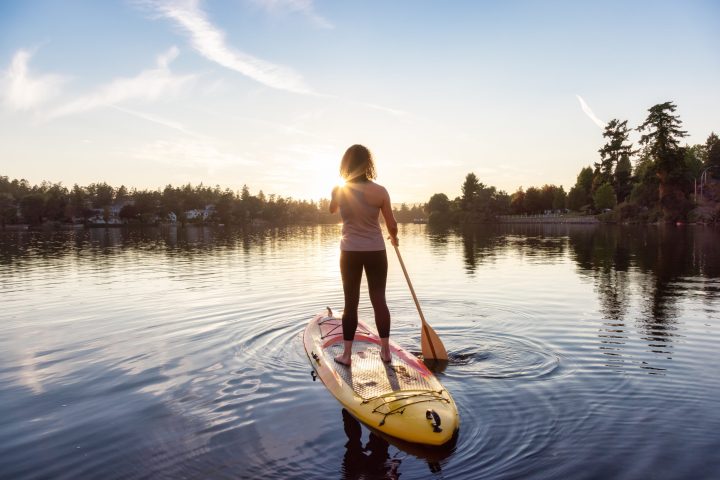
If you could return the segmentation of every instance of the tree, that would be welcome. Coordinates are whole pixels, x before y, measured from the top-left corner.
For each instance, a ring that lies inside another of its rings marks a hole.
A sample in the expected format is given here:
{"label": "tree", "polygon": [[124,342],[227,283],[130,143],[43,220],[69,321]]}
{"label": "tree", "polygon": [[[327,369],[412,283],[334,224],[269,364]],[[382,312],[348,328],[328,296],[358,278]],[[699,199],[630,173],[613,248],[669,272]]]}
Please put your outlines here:
{"label": "tree", "polygon": [[705,163],[706,167],[713,166],[720,166],[720,139],[713,131],[711,133],[706,141],[705,147],[706,153],[706,158]]}
{"label": "tree", "polygon": [[476,175],[472,172],[467,174],[464,182],[461,188],[462,194],[462,209],[468,211],[472,208],[473,203],[478,193],[483,186],[479,181]]}
{"label": "tree", "polygon": [[123,206],[120,210],[118,214],[119,218],[126,221],[138,220],[140,215],[138,209],[134,206],[136,205],[128,204]]}
{"label": "tree", "polygon": [[122,201],[127,199],[128,195],[128,189],[123,185],[121,185],[117,190],[115,193],[115,197],[116,201]]}
{"label": "tree", "polygon": [[632,165],[629,156],[623,154],[615,167],[614,182],[615,189],[617,196],[618,202],[624,201],[629,195],[632,190]]}
{"label": "tree", "polygon": [[69,202],[67,189],[60,184],[56,184],[48,188],[45,195],[44,215],[47,219],[55,221],[61,221],[65,220]]}
{"label": "tree", "polygon": [[676,109],[676,105],[670,101],[653,106],[648,110],[649,114],[644,123],[636,129],[640,132],[648,132],[641,136],[640,144],[648,146],[648,151],[657,164],[659,172],[671,173],[678,168],[676,153],[679,148],[679,139],[685,137],[687,132],[680,129],[682,122],[674,113]]}
{"label": "tree", "polygon": [[4,228],[6,224],[14,224],[17,219],[17,210],[16,203],[14,197],[10,193],[6,192],[0,192],[0,226]]}
{"label": "tree", "polygon": [[525,212],[532,214],[536,214],[542,212],[543,208],[542,201],[542,195],[540,190],[535,187],[530,187],[526,190],[523,204]]}
{"label": "tree", "polygon": [[607,138],[607,142],[599,151],[601,158],[600,162],[595,163],[595,170],[596,184],[611,183],[617,188],[617,184],[614,181],[617,168],[622,158],[628,159],[637,152],[632,150],[632,144],[627,144],[629,133],[627,126],[627,120],[621,122],[617,119],[613,119],[608,122],[603,133],[603,137]]}
{"label": "tree", "polygon": [[701,144],[697,144],[692,146],[686,146],[684,149],[684,155],[685,170],[686,170],[689,182],[699,178],[702,172],[703,167],[707,160],[706,150],[706,146]]}
{"label": "tree", "polygon": [[102,208],[111,204],[115,194],[113,187],[104,182],[100,183],[94,183],[88,186],[87,190],[94,208]]}
{"label": "tree", "polygon": [[526,210],[524,209],[525,193],[522,187],[519,187],[518,190],[511,195],[510,200],[509,209],[512,214],[519,214],[526,213]]}
{"label": "tree", "polygon": [[555,187],[553,194],[553,198],[552,205],[553,210],[559,210],[564,209],[567,201],[567,195],[562,186],[558,187]]}
{"label": "tree", "polygon": [[592,199],[591,195],[593,184],[594,174],[592,168],[589,166],[581,169],[576,178],[576,183],[570,190],[567,201],[567,206],[569,209],[579,211],[584,207],[592,204]]}
{"label": "tree", "polygon": [[580,211],[584,207],[588,205],[587,198],[587,194],[581,187],[575,186],[570,189],[567,197],[566,204],[568,209],[576,211]]}
{"label": "tree", "polygon": [[588,195],[591,191],[592,185],[594,176],[592,168],[588,166],[580,170],[576,180],[576,185],[582,188]]}
{"label": "tree", "polygon": [[27,223],[34,225],[41,224],[43,220],[42,216],[44,209],[45,202],[42,194],[38,193],[32,193],[22,198],[20,204],[22,215]]}
{"label": "tree", "polygon": [[614,208],[617,203],[616,195],[612,186],[608,183],[603,183],[596,191],[593,197],[594,202],[597,209],[602,210]]}
{"label": "tree", "polygon": [[651,107],[647,118],[643,124],[637,128],[639,132],[646,132],[641,136],[640,144],[645,146],[645,151],[652,159],[659,182],[658,197],[666,219],[674,221],[684,218],[689,208],[689,204],[685,195],[689,192],[687,171],[684,150],[679,147],[679,139],[685,137],[687,132],[680,129],[682,123],[677,115],[673,115],[677,107],[671,102],[666,102]]}

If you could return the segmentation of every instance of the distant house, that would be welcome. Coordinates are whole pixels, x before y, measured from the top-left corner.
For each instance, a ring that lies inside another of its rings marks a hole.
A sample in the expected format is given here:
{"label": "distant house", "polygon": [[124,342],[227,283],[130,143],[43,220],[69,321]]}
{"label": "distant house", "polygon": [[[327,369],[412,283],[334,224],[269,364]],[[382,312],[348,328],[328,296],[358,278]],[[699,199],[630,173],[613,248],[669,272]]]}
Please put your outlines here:
{"label": "distant house", "polygon": [[104,209],[97,208],[92,209],[92,215],[88,218],[88,222],[92,224],[106,224],[105,217],[105,213]]}
{"label": "distant house", "polygon": [[210,204],[206,205],[204,209],[195,209],[186,211],[185,214],[186,219],[189,220],[202,219],[203,221],[207,220],[214,215],[215,211],[215,205]]}
{"label": "distant house", "polygon": [[177,216],[174,212],[170,212],[167,216],[167,221],[174,224],[175,223],[177,223]]}
{"label": "distant house", "polygon": [[185,212],[185,218],[188,220],[193,220],[198,218],[202,218],[203,212],[202,210],[196,209],[192,209],[194,210],[189,210]]}

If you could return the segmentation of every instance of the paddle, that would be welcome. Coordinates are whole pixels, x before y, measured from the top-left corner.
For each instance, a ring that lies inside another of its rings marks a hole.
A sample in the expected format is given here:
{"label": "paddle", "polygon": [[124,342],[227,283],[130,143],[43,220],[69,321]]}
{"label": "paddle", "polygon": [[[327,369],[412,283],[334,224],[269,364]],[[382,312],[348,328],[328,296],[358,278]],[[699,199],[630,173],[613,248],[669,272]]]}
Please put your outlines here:
{"label": "paddle", "polygon": [[435,361],[442,361],[446,362],[448,359],[448,354],[441,340],[435,332],[426,321],[424,316],[410,279],[399,250],[397,246],[393,245],[395,249],[398,259],[408,284],[411,293],[419,314],[422,323],[421,340],[421,349],[424,360]]}

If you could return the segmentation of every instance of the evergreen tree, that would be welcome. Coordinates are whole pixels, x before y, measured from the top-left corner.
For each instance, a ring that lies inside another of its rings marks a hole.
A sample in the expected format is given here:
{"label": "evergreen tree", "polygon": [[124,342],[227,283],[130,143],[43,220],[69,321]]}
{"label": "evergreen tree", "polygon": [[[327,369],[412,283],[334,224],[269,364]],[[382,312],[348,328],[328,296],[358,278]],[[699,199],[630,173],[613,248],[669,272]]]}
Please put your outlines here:
{"label": "evergreen tree", "polygon": [[629,195],[633,188],[632,181],[632,165],[629,156],[623,154],[618,162],[615,169],[614,180],[613,184],[614,184],[618,202],[623,202]]}
{"label": "evergreen tree", "polygon": [[475,174],[471,172],[472,173],[468,173],[462,186],[462,209],[468,211],[472,209],[475,200],[480,190],[484,186],[479,181]]}
{"label": "evergreen tree", "polygon": [[673,115],[676,109],[676,105],[670,101],[653,106],[648,110],[649,114],[644,123],[636,129],[640,132],[648,132],[641,135],[640,144],[647,146],[649,153],[657,164],[659,174],[675,172],[679,165],[677,161],[677,152],[679,148],[679,139],[686,136],[687,132],[680,129],[682,122],[677,115]]}
{"label": "evergreen tree", "polygon": [[595,163],[595,176],[601,178],[601,184],[606,182],[610,183],[614,183],[614,175],[620,160],[624,157],[629,157],[636,153],[632,148],[632,144],[626,144],[629,134],[627,126],[627,120],[621,122],[617,119],[613,119],[608,122],[603,133],[603,137],[607,139],[607,142],[599,151],[601,158],[600,162]]}
{"label": "evergreen tree", "polygon": [[705,165],[706,167],[715,166],[720,166],[720,139],[713,131],[706,141],[705,148],[707,157],[706,155]]}
{"label": "evergreen tree", "polygon": [[685,160],[685,152],[679,145],[679,140],[686,136],[687,132],[680,129],[682,123],[677,115],[673,115],[676,109],[676,105],[670,101],[650,107],[647,119],[637,130],[645,133],[641,136],[640,143],[645,146],[645,151],[651,158],[659,181],[658,196],[662,210],[667,220],[675,221],[683,219],[691,206],[685,195],[691,190]]}

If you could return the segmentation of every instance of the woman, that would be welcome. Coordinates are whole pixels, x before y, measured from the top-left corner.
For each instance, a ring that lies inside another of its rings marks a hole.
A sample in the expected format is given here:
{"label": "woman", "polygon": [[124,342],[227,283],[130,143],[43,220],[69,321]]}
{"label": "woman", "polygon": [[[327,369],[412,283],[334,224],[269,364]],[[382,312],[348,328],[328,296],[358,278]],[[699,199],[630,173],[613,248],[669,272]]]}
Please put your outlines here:
{"label": "woman", "polygon": [[389,194],[385,188],[373,182],[376,177],[375,165],[370,151],[362,145],[353,145],[345,152],[340,165],[340,175],[346,182],[344,186],[333,188],[329,212],[334,213],[339,209],[343,222],[341,242],[340,266],[345,300],[345,305],[342,319],[344,346],[343,353],[334,358],[336,362],[349,366],[351,362],[353,340],[358,323],[358,308],[362,273],[364,268],[367,280],[370,298],[374,312],[376,325],[381,342],[381,359],[388,363],[391,359],[389,344],[390,314],[386,303],[385,292],[388,263],[382,231],[378,221],[380,212],[382,212],[393,245],[398,246],[397,223],[393,215]]}

